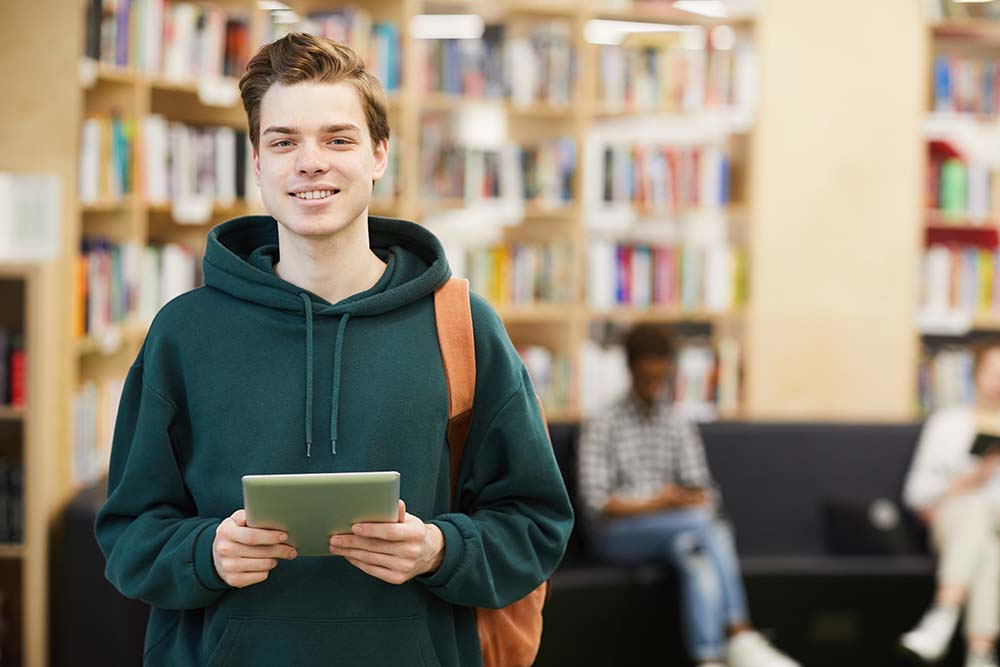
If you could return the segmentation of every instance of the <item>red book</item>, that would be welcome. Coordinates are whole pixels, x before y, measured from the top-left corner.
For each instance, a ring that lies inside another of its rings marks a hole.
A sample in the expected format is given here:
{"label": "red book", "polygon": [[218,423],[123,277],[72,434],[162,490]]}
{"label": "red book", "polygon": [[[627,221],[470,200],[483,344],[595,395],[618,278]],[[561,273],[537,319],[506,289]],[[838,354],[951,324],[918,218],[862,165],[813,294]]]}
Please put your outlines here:
{"label": "red book", "polygon": [[17,337],[14,342],[10,358],[10,387],[11,405],[14,407],[25,407],[26,403],[26,390],[27,372],[26,365],[27,361],[23,342],[23,338]]}

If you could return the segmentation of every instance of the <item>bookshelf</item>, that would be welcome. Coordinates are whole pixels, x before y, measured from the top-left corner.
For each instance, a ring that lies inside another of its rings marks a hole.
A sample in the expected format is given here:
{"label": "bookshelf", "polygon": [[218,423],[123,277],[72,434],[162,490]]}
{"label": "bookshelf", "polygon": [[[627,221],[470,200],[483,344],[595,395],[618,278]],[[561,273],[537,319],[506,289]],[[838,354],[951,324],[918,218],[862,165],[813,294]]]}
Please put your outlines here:
{"label": "bookshelf", "polygon": [[922,414],[948,402],[965,400],[972,387],[970,341],[1000,333],[1000,287],[994,282],[1000,260],[1000,179],[991,146],[1000,138],[995,126],[1000,113],[995,94],[1000,53],[1000,16],[993,8],[960,7],[941,2],[940,10],[928,16],[926,29],[930,55],[925,75],[928,82],[924,128],[926,184],[922,199],[925,206],[922,281],[918,330],[922,351],[916,386],[917,404]]}

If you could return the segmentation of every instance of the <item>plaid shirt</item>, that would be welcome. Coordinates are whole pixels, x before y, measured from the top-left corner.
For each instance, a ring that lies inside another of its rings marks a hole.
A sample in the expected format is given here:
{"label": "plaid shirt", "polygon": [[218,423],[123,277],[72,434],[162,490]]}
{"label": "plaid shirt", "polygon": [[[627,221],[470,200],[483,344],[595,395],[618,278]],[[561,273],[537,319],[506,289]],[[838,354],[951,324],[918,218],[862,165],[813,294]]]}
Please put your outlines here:
{"label": "plaid shirt", "polygon": [[694,425],[675,413],[666,400],[654,405],[648,416],[633,393],[629,392],[625,397],[585,424],[582,432],[579,453],[579,488],[587,517],[593,520],[598,519],[612,494],[635,500],[645,500],[656,494],[668,483],[711,489],[713,484],[700,437]]}

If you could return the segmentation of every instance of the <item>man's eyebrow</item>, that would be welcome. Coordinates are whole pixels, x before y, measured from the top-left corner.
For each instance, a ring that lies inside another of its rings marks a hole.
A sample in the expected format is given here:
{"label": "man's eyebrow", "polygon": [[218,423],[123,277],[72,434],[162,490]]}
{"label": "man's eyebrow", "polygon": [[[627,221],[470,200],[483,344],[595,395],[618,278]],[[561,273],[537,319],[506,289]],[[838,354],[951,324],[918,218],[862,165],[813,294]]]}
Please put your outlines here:
{"label": "man's eyebrow", "polygon": [[[355,123],[339,123],[326,125],[321,128],[321,133],[334,133],[342,131],[360,131],[360,129]],[[279,134],[297,135],[299,132],[298,128],[283,126],[269,126],[262,134],[262,136],[272,133]]]}

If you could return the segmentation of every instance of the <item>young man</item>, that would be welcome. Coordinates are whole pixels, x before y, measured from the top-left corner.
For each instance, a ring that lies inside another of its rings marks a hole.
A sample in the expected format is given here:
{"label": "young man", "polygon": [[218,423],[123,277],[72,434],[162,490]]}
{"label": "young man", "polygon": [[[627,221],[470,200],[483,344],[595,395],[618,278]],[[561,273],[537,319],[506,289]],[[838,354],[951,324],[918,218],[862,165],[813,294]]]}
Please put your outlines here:
{"label": "young man", "polygon": [[[232,220],[211,231],[204,260],[205,286],[182,296],[161,309],[127,378],[114,437],[107,501],[97,519],[96,534],[107,561],[107,577],[124,594],[152,605],[144,661],[148,665],[480,665],[481,658],[473,608],[507,606],[541,585],[560,561],[572,523],[572,512],[527,374],[496,315],[480,297],[471,298],[477,374],[472,422],[458,478],[456,499],[463,513],[452,511],[447,441],[448,393],[437,338],[433,294],[451,275],[440,242],[417,224],[367,216],[373,185],[386,169],[389,130],[384,93],[353,50],[329,40],[293,33],[259,50],[240,83],[252,141],[255,176],[269,215]],[[402,475],[399,523],[355,525],[352,535],[331,537],[329,558],[299,558],[283,533],[247,527],[242,504],[242,474],[398,470]]]}
{"label": "young man", "polygon": [[1000,339],[986,339],[975,347],[973,366],[976,404],[948,407],[935,412],[926,420],[904,490],[904,500],[928,523],[933,543],[939,554],[936,599],[915,628],[901,637],[901,644],[907,651],[928,662],[938,661],[946,653],[957,627],[961,610],[965,608],[966,667],[997,667],[996,642],[1000,626],[1000,476],[997,472],[1000,452],[990,451],[978,457],[970,452],[977,433],[998,434],[1000,427]]}
{"label": "young man", "polygon": [[579,481],[597,555],[608,561],[627,564],[662,563],[677,567],[681,577],[685,643],[690,656],[700,665],[717,667],[726,659],[731,667],[797,667],[797,663],[774,649],[751,628],[744,590],[730,530],[714,515],[717,502],[698,430],[671,410],[666,390],[674,347],[666,331],[654,325],[638,325],[626,335],[625,349],[632,380],[632,390],[604,413],[585,424],[579,455]]}

